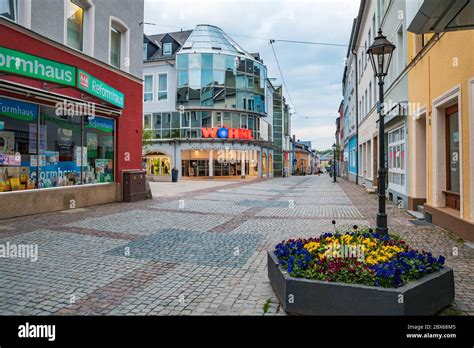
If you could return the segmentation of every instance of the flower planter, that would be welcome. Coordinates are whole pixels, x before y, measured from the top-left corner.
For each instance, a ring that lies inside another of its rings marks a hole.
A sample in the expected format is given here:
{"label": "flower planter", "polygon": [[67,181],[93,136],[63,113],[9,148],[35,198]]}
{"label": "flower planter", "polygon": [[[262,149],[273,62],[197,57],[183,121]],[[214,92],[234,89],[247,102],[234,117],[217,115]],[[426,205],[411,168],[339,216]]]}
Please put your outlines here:
{"label": "flower planter", "polygon": [[454,301],[454,277],[452,269],[445,266],[439,271],[427,275],[398,288],[386,288],[370,286],[313,280],[293,277],[289,275],[287,271],[278,265],[278,259],[273,251],[268,251],[268,275],[273,288],[280,300],[285,311],[290,314],[305,315],[386,315],[392,316],[399,315],[433,315]]}

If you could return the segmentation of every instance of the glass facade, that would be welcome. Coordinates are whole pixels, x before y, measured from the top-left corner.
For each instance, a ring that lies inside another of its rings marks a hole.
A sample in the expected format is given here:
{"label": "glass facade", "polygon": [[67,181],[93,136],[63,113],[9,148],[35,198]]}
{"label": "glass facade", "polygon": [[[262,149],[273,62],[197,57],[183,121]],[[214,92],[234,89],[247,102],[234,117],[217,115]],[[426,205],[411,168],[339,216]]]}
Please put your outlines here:
{"label": "glass facade", "polygon": [[153,130],[153,139],[194,138],[202,138],[202,132],[201,128],[211,128],[218,127],[251,129],[252,133],[254,139],[261,139],[258,117],[242,113],[218,111],[187,111],[182,113],[174,112],[148,113],[144,115],[144,129]]}
{"label": "glass facade", "polygon": [[265,89],[266,67],[259,62],[240,56],[236,56],[213,53],[179,53],[177,57],[178,80],[177,107],[182,105],[186,108],[199,107],[209,107],[219,109],[236,109],[265,114]]}
{"label": "glass facade", "polygon": [[54,107],[42,106],[0,97],[0,192],[16,191],[29,189],[57,187],[97,183],[114,182],[114,144],[115,124],[114,120],[100,117],[79,117],[57,116]]}

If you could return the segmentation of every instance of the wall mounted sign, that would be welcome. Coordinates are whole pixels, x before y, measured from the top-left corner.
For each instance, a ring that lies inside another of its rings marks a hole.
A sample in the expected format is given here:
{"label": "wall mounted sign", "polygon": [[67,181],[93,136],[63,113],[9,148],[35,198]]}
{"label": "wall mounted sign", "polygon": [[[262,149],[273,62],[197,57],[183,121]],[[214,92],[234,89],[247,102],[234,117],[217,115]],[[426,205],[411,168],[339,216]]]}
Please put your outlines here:
{"label": "wall mounted sign", "polygon": [[203,138],[210,138],[233,139],[237,139],[252,140],[253,138],[252,130],[235,128],[227,128],[223,127],[221,128],[201,128]]}
{"label": "wall mounted sign", "polygon": [[125,107],[124,106],[124,94],[108,85],[100,80],[78,68],[78,82],[77,87],[82,90],[105,101],[121,108]]}
{"label": "wall mounted sign", "polygon": [[0,97],[0,115],[2,115],[21,120],[26,121],[32,121],[37,119],[38,111],[38,106],[34,104],[24,102],[12,99],[4,98]]}
{"label": "wall mounted sign", "polygon": [[8,72],[36,79],[47,81],[54,83],[71,86],[76,86],[76,68],[68,65],[10,49],[4,47],[0,47],[0,71]]}

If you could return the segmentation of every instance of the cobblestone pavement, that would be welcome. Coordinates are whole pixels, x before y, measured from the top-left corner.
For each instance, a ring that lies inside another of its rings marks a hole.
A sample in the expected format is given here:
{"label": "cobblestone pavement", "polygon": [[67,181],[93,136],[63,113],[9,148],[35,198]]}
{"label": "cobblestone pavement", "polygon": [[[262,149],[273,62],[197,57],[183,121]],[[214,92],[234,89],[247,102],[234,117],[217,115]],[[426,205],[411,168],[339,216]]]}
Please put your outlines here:
{"label": "cobblestone pavement", "polygon": [[[346,182],[332,183],[328,176],[304,176],[279,179],[234,182],[208,187],[197,184],[197,190],[135,203],[117,203],[94,207],[5,220],[0,224],[0,245],[13,244],[38,244],[38,258],[36,262],[19,258],[0,258],[0,315],[217,315],[266,315],[284,314],[268,281],[266,266],[266,252],[283,239],[316,236],[323,232],[333,230],[331,220],[336,219],[339,227],[372,224],[376,205],[375,196],[366,194],[362,188]],[[473,315],[473,280],[470,274],[473,264],[473,251],[453,236],[440,228],[413,226],[407,214],[388,204],[390,226],[417,246],[447,255],[447,263],[455,269],[457,292],[454,310]],[[460,249],[457,257],[451,256],[453,247]]]}

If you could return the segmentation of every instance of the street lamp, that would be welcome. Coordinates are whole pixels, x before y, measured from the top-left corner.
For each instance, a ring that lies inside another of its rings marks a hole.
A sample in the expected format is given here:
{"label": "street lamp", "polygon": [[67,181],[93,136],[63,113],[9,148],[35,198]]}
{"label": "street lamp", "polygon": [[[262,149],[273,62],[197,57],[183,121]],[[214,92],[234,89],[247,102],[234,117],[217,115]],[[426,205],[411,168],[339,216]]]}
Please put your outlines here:
{"label": "street lamp", "polygon": [[393,52],[396,47],[382,34],[382,30],[379,29],[377,38],[376,36],[373,43],[368,49],[367,52],[370,58],[374,73],[378,80],[379,90],[379,101],[377,106],[377,110],[379,114],[379,132],[378,136],[379,142],[379,147],[378,154],[379,158],[378,181],[378,198],[379,202],[378,207],[378,211],[376,221],[376,232],[383,235],[388,234],[387,221],[387,217],[385,207],[385,182],[386,172],[384,148],[384,117],[383,113],[384,93],[384,79],[387,74]]}
{"label": "street lamp", "polygon": [[332,147],[333,153],[333,181],[335,184],[336,180],[336,147],[337,149],[335,142]]}

